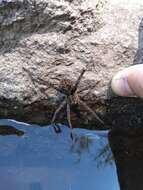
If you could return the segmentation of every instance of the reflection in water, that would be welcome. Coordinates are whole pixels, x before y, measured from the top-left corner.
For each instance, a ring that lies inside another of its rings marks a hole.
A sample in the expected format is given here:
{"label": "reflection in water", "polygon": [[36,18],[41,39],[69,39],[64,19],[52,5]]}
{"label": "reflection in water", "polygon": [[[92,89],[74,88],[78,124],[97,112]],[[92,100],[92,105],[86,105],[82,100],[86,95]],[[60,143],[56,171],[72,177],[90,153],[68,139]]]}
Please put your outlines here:
{"label": "reflection in water", "polygon": [[78,158],[78,161],[80,161],[82,154],[82,153],[87,152],[89,153],[90,151],[90,146],[92,146],[93,140],[88,137],[89,136],[84,135],[78,136],[80,135],[74,135],[74,139],[71,145],[70,150],[71,152],[77,154]]}
{"label": "reflection in water", "polygon": [[97,166],[99,167],[104,166],[108,164],[113,164],[114,162],[112,153],[109,145],[108,142],[103,141],[101,140],[99,149],[91,154],[92,145],[94,146],[93,144],[95,140],[95,138],[98,142],[101,137],[102,134],[102,138],[104,133],[104,135],[105,139],[107,137],[108,131],[103,133],[102,132],[99,133],[101,134],[97,136],[97,134],[95,135],[89,134],[91,135],[84,133],[86,134],[80,135],[82,136],[78,135],[77,134],[74,138],[74,142],[73,140],[71,147],[71,152],[76,153],[78,157],[78,161],[80,161],[83,152],[88,152],[91,158],[91,155],[96,161]]}
{"label": "reflection in water", "polygon": [[15,135],[20,136],[24,135],[24,132],[15,128],[15,127],[4,125],[3,127],[1,124],[0,129],[0,135]]}
{"label": "reflection in water", "polygon": [[[10,120],[0,120],[0,125],[12,126],[19,130],[24,132],[24,136],[9,135],[11,136],[0,136],[0,189],[5,190],[48,190],[46,189],[55,190],[80,190],[78,189],[86,190],[88,189],[93,190],[97,189],[102,190],[117,190],[119,189],[114,162],[113,165],[106,164],[105,167],[97,167],[98,163],[95,157],[97,156],[99,161],[105,151],[99,154],[99,150],[106,147],[108,143],[107,136],[107,132],[92,131],[81,129],[74,129],[75,139],[73,142],[69,136],[70,131],[66,126],[61,126],[63,130],[61,134],[55,134],[52,127],[40,127],[36,125],[31,125],[17,122]],[[111,152],[109,148],[107,152]]]}
{"label": "reflection in water", "polygon": [[112,165],[114,162],[113,154],[112,154],[109,144],[105,144],[107,145],[101,147],[98,152],[96,156],[95,157],[95,158],[97,162],[97,166],[104,166],[108,164]]}

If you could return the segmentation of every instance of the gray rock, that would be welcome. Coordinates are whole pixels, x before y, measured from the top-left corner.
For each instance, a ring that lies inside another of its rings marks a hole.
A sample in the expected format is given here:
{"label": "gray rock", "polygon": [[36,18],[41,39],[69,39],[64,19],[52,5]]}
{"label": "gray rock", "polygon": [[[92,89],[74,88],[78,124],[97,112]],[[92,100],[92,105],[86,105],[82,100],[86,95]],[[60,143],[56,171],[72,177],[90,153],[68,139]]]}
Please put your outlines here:
{"label": "gray rock", "polygon": [[[83,68],[86,68],[86,72],[82,78],[78,87],[79,95],[87,104],[103,118],[107,107],[107,92],[111,78],[117,71],[134,63],[139,63],[142,59],[141,50],[140,46],[137,54],[138,44],[138,31],[142,16],[143,2],[131,0],[130,2],[121,0],[116,1],[114,0],[53,0],[1,0],[0,3],[0,107],[1,105],[0,114],[1,118],[6,117],[37,123],[49,123],[52,115],[63,98],[63,94],[60,93],[49,84],[53,84],[57,88],[63,78],[70,79],[74,84]],[[79,106],[80,113],[82,120],[75,116],[78,112],[74,110],[71,116],[74,124],[74,126],[96,124],[98,127],[98,122],[86,110]],[[140,26],[140,35],[142,29]],[[64,117],[62,113],[60,118]]]}

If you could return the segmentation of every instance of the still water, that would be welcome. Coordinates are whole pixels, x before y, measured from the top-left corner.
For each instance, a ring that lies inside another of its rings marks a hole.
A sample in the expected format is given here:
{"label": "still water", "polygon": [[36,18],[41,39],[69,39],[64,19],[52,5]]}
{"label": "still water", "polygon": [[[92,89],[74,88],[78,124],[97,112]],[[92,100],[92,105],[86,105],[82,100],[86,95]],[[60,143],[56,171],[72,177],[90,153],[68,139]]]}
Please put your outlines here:
{"label": "still water", "polygon": [[56,135],[52,127],[53,126],[41,127],[37,125],[33,125],[17,122],[13,120],[0,119],[0,127],[3,125],[10,125],[24,132],[24,135],[20,136],[14,135],[8,135],[0,136],[0,190],[89,190],[119,190],[119,188],[115,164],[113,160],[111,151],[108,144],[108,131],[93,131],[81,129],[73,129],[74,137],[73,142],[70,137],[70,130],[65,126],[61,125],[62,133]]}

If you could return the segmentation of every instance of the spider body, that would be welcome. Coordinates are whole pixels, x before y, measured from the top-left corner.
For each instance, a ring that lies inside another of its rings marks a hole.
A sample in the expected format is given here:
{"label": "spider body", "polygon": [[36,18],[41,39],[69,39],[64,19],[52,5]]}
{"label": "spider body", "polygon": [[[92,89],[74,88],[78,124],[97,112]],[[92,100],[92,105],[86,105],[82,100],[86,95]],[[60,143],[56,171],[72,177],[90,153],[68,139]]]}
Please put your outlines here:
{"label": "spider body", "polygon": [[62,79],[60,83],[59,88],[60,92],[68,96],[72,95],[73,93],[74,87],[73,82],[69,79],[65,79],[67,78],[63,79]]}

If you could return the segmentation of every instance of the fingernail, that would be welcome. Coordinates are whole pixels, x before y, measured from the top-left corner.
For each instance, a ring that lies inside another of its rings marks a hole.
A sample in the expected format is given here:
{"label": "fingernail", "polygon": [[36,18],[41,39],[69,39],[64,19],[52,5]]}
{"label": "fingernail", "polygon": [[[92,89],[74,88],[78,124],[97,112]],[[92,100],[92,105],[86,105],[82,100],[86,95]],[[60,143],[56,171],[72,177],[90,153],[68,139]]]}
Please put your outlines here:
{"label": "fingernail", "polygon": [[120,72],[116,74],[113,78],[111,83],[111,87],[112,89],[115,93],[116,94],[120,96],[133,96],[134,94],[129,85],[127,79],[127,77]]}

